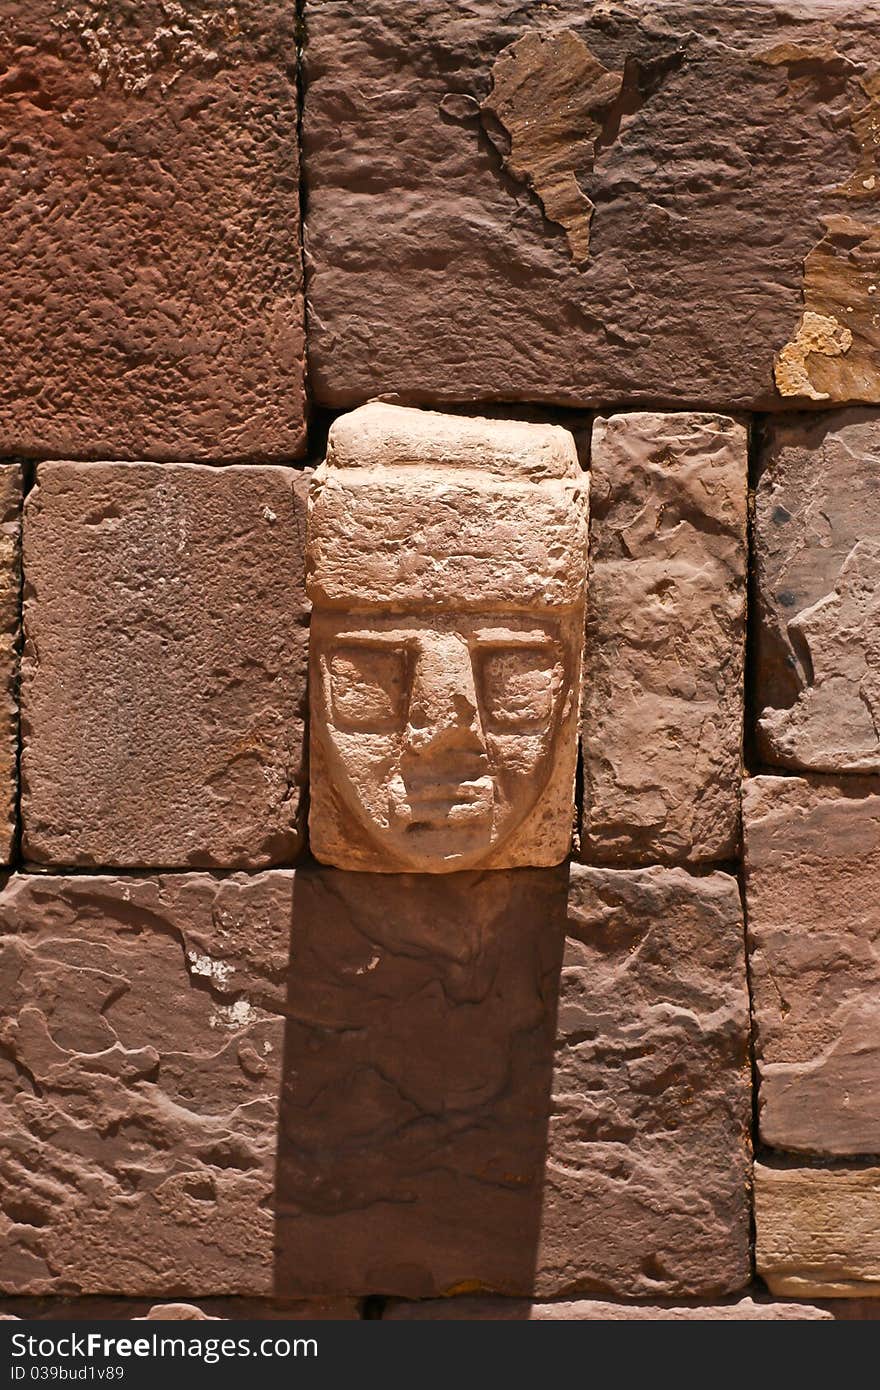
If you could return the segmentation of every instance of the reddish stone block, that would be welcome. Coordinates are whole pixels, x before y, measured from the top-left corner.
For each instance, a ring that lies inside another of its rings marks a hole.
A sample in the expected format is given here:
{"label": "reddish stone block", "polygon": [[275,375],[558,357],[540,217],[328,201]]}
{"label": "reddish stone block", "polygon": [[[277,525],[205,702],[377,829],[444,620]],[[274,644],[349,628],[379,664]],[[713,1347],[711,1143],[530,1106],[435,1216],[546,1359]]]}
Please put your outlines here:
{"label": "reddish stone block", "polygon": [[225,1294],[272,1295],[275,1291],[273,1192],[286,973],[290,953],[293,873],[278,871],[254,877],[189,874],[148,878],[13,876],[0,894],[0,979],[3,998],[0,1031],[0,1242],[0,1292],[8,1294],[121,1294],[165,1300]]}
{"label": "reddish stone block", "polygon": [[0,465],[0,863],[9,863],[14,849],[17,831],[16,808],[19,715],[17,690],[19,665],[18,649],[20,633],[21,593],[21,532],[22,476],[17,464]]}
{"label": "reddish stone block", "polygon": [[300,809],[307,642],[303,565],[306,475],[277,467],[210,468],[196,464],[40,464],[25,515],[25,650],[22,666],[24,856],[48,865],[159,867],[252,867],[291,861],[300,848]]}
{"label": "reddish stone block", "polygon": [[762,1141],[779,1149],[825,1156],[870,1154],[880,1152],[880,961],[877,954],[877,901],[880,894],[880,779],[864,778],[837,783],[830,779],[758,776],[743,783],[743,810],[752,992],[759,1077],[759,1122]]}
{"label": "reddish stone block", "polygon": [[307,0],[304,155],[309,191],[310,381],[321,404],[346,408],[381,392],[424,405],[455,401],[528,400],[601,408],[613,402],[772,409],[815,401],[880,401],[876,304],[880,178],[876,144],[880,18],[877,3],[802,5],[795,14],[771,0],[643,0],[621,7],[567,0],[541,7],[487,1],[464,7],[437,0]]}
{"label": "reddish stone block", "polygon": [[96,5],[66,0],[3,0],[0,30],[0,154],[4,170],[0,200],[6,243],[2,297],[4,331],[0,345],[0,452],[40,457],[281,460],[298,455],[304,447],[302,271],[299,252],[295,5],[292,0],[140,0],[135,4]]}
{"label": "reddish stone block", "polygon": [[543,1297],[582,1290],[643,1298],[677,1294],[715,1297],[749,1282],[749,1120],[748,1015],[741,908],[735,879],[721,873],[693,879],[682,870],[613,871],[574,867],[568,894],[569,940],[562,963],[566,874],[551,870],[402,878],[326,870],[297,875],[297,959],[287,1037],[279,1179],[283,1283],[288,1292],[377,1292],[419,1297],[472,1288]]}

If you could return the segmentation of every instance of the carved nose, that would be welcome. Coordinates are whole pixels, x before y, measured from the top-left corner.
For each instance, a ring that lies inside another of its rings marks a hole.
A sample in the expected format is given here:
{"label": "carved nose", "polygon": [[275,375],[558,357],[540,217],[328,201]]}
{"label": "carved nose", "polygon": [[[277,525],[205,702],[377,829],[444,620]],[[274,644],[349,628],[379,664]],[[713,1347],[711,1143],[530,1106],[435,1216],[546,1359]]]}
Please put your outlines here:
{"label": "carved nose", "polygon": [[466,643],[460,638],[449,636],[435,636],[430,640],[422,643],[416,657],[409,705],[408,743],[412,749],[424,749],[440,744],[452,746],[482,747],[482,734],[470,652]]}

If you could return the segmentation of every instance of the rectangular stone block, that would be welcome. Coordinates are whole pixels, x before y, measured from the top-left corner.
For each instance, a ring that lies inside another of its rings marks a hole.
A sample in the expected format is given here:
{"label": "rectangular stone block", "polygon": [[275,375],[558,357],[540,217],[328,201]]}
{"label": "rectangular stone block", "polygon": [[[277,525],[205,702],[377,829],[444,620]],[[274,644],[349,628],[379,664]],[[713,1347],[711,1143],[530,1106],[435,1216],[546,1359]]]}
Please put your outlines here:
{"label": "rectangular stone block", "polygon": [[755,535],[758,610],[756,664],[759,752],[764,763],[825,772],[880,772],[880,648],[876,634],[880,617],[880,414],[860,409],[771,421],[764,430],[761,448],[761,474],[756,492]]}
{"label": "rectangular stone block", "polygon": [[23,852],[27,860],[48,865],[158,867],[253,867],[292,860],[299,848],[304,709],[307,675],[307,625],[303,567],[306,475],[280,467],[125,464],[48,463],[40,465],[25,514],[25,649],[22,665]]}
{"label": "rectangular stone block", "polygon": [[756,1269],[774,1295],[813,1298],[859,1298],[880,1296],[880,1168],[865,1166],[816,1168],[774,1167],[764,1163],[755,1165]]}
{"label": "rectangular stone block", "polygon": [[37,1295],[110,1293],[155,1298],[227,1294],[270,1295],[275,1292],[273,1188],[284,1028],[285,984],[291,941],[293,873],[277,871],[257,876],[12,876],[0,893],[0,1245],[0,1292]]}
{"label": "rectangular stone block", "polygon": [[336,419],[329,432],[326,459],[315,473],[308,501],[307,592],[314,606],[310,645],[310,845],[317,860],[347,870],[426,873],[556,866],[569,855],[574,815],[588,538],[588,491],[572,435],[558,426],[454,416],[373,402]]}
{"label": "rectangular stone block", "polygon": [[546,1320],[551,1321],[698,1320],[833,1320],[832,1312],[806,1304],[757,1301],[749,1297],[712,1305],[679,1306],[605,1302],[594,1300],[548,1302],[470,1297],[459,1297],[451,1299],[391,1303],[383,1315],[387,1320],[408,1321],[459,1320],[514,1321]]}
{"label": "rectangular stone block", "polygon": [[15,464],[0,465],[0,823],[0,863],[10,863],[17,837],[16,807],[19,719],[18,702],[19,644],[21,620],[21,534],[22,478],[20,467]]}
{"label": "rectangular stone block", "polygon": [[877,954],[877,902],[880,895],[880,779],[866,778],[839,785],[827,779],[759,776],[743,783],[743,809],[752,996],[759,1078],[759,1121],[762,1141],[780,1149],[824,1155],[846,1155],[880,1152],[880,961]]}
{"label": "rectangular stone block", "polygon": [[591,523],[583,718],[584,802],[582,854],[592,862],[627,863],[724,860],[736,855],[739,833],[746,583],[747,437],[745,426],[722,415],[629,413],[595,421],[591,455]]}
{"label": "rectangular stone block", "polygon": [[642,0],[622,8],[566,0],[551,6],[516,7],[493,0],[463,9],[440,0],[306,0],[304,155],[309,189],[310,379],[321,404],[344,408],[382,392],[426,404],[473,400],[534,400],[589,407],[619,401],[772,409],[810,401],[880,401],[876,307],[880,181],[876,136],[880,23],[878,5],[807,4],[790,14],[772,0],[669,0],[661,6]]}
{"label": "rectangular stone block", "polygon": [[0,140],[4,169],[0,206],[6,233],[0,354],[0,453],[50,457],[283,461],[304,450],[302,269],[299,252],[295,0],[140,0],[135,4],[90,4],[65,0],[2,0],[0,34]]}
{"label": "rectangular stone block", "polygon": [[115,1299],[103,1297],[70,1298],[57,1296],[42,1298],[14,1297],[0,1300],[0,1321],[16,1320],[78,1321],[111,1320],[125,1321],[140,1320],[233,1320],[266,1321],[360,1320],[360,1307],[356,1299],[286,1301],[282,1299],[251,1299],[239,1297],[199,1298],[198,1304],[137,1299]]}
{"label": "rectangular stone block", "polygon": [[675,1295],[713,1297],[744,1287],[749,1278],[749,1119],[748,1014],[741,912],[736,880],[720,873],[694,879],[678,868],[622,872],[574,867],[568,897],[568,943],[562,960],[567,874],[551,870],[395,878],[324,870],[297,874],[297,957],[286,1051],[279,1189],[283,1287],[290,1293],[374,1292],[421,1297],[475,1289],[542,1298],[581,1291],[647,1299]]}

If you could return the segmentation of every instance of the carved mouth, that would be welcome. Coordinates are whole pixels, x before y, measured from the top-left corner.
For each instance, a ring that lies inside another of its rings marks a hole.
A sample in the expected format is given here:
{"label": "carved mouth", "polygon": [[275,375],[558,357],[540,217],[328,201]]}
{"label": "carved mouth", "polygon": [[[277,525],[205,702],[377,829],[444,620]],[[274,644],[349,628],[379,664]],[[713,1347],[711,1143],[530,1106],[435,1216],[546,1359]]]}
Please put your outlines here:
{"label": "carved mouth", "polygon": [[427,830],[470,823],[491,813],[492,785],[490,778],[483,777],[475,780],[423,781],[407,786],[407,803],[411,816],[408,832]]}

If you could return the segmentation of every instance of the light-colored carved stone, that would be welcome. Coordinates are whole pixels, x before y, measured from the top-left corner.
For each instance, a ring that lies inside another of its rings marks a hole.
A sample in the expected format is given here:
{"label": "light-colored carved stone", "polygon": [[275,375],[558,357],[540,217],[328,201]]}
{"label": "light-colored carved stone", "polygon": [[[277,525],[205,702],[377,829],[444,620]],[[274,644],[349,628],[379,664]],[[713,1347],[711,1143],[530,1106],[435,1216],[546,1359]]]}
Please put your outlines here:
{"label": "light-colored carved stone", "polygon": [[310,665],[311,847],[318,860],[347,869],[443,873],[461,869],[555,865],[566,857],[570,844],[581,673],[587,549],[587,484],[570,434],[559,427],[458,417],[373,403],[338,419],[331,429],[326,462],[316,471],[310,499],[307,580],[313,611]]}
{"label": "light-colored carved stone", "polygon": [[755,1165],[756,1268],[774,1295],[814,1298],[880,1297],[880,1167],[792,1168]]}

